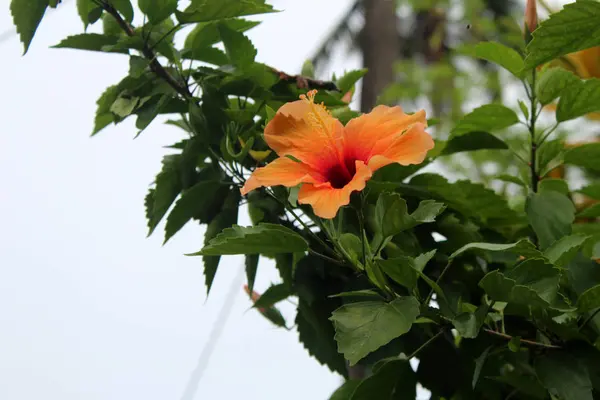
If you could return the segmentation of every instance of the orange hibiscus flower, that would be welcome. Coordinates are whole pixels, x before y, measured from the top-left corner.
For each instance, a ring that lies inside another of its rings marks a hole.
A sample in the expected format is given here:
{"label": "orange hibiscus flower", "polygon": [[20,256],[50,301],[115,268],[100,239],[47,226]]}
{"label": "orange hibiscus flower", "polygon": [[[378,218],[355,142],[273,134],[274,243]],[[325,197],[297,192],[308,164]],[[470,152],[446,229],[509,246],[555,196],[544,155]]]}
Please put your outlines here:
{"label": "orange hibiscus flower", "polygon": [[280,157],[264,167],[256,169],[241,190],[243,195],[259,187],[281,185],[291,188],[302,183],[298,195],[298,203],[311,205],[316,215],[323,218],[334,218],[340,207],[349,204],[351,192],[363,190],[374,171],[392,163],[398,163],[402,165],[417,164],[423,162],[427,153],[435,145],[431,137],[426,131],[426,118],[423,110],[411,115],[405,114],[400,107],[377,106],[371,112],[351,120],[344,128],[340,121],[332,117],[323,104],[317,104],[313,101],[317,91],[313,90],[299,100],[283,105],[265,128],[264,136],[266,142]]}

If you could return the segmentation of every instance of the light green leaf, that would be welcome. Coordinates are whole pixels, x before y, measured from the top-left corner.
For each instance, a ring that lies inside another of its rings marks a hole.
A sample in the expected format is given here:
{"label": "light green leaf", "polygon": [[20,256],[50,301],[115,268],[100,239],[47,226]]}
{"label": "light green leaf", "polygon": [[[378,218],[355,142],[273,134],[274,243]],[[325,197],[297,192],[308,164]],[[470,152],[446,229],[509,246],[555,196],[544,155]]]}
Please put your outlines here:
{"label": "light green leaf", "polygon": [[111,112],[122,118],[124,118],[132,114],[135,109],[139,103],[140,99],[137,97],[126,98],[124,97],[118,97],[111,106],[110,109]]}
{"label": "light green leaf", "polygon": [[377,263],[383,272],[396,282],[410,290],[413,290],[416,286],[418,278],[418,274],[416,270],[414,259],[407,257],[400,257],[398,258],[393,258],[385,260],[378,260]]}
{"label": "light green leaf", "polygon": [[251,41],[242,33],[234,30],[223,24],[222,24],[217,27],[225,47],[227,55],[233,64],[238,67],[243,69],[249,66],[254,62],[257,52]]}
{"label": "light green leaf", "polygon": [[600,111],[600,79],[591,78],[585,81],[573,82],[562,92],[556,112],[556,118],[558,122],[570,120],[584,115],[591,112]]}
{"label": "light green leaf", "polygon": [[565,163],[579,166],[596,172],[600,172],[600,143],[591,143],[589,144],[585,144],[571,149],[565,153]]}
{"label": "light green leaf", "polygon": [[443,204],[430,200],[421,201],[417,209],[410,216],[408,213],[406,202],[401,196],[395,193],[384,192],[380,195],[376,204],[374,220],[380,234],[385,238],[393,236],[401,232],[412,228],[420,224],[433,222],[437,216],[447,207]]}
{"label": "light green leaf", "polygon": [[424,253],[414,258],[414,265],[415,269],[422,272],[427,263],[433,258],[437,251],[437,250],[434,249],[426,253]]}
{"label": "light green leaf", "polygon": [[455,136],[448,141],[440,154],[442,156],[468,151],[473,151],[487,149],[491,149],[502,150],[509,149],[509,147],[504,141],[493,135],[487,132],[481,131],[474,131]]}
{"label": "light green leaf", "polygon": [[529,120],[529,110],[525,104],[522,100],[518,100],[518,103],[519,107],[521,110],[525,119],[528,120]]}
{"label": "light green leaf", "polygon": [[584,313],[596,309],[600,307],[600,285],[596,285],[584,291],[579,297],[577,303],[577,308],[580,313]]}
{"label": "light green leaf", "polygon": [[345,297],[365,297],[376,298],[381,300],[385,299],[377,292],[373,290],[367,289],[363,289],[365,290],[359,290],[347,292],[344,292],[329,296],[330,298]]}
{"label": "light green leaf", "polygon": [[558,267],[565,267],[571,259],[576,255],[580,247],[584,244],[588,237],[580,235],[569,235],[561,238],[555,242],[544,252],[544,256],[553,264]]}
{"label": "light green leaf", "polygon": [[177,19],[182,23],[205,22],[243,16],[277,12],[271,5],[267,4],[265,0],[222,0],[218,1],[210,0],[194,0],[190,6],[183,12],[176,11]]}
{"label": "light green leaf", "polygon": [[522,57],[515,50],[497,42],[482,42],[475,45],[466,47],[461,49],[461,53],[467,54],[471,56],[489,61],[499,65],[507,70],[517,77],[521,79],[524,63]]}
{"label": "light green leaf", "polygon": [[141,11],[147,16],[149,21],[153,24],[157,24],[161,22],[170,16],[177,10],[178,0],[138,0],[138,5]]}
{"label": "light green leaf", "polygon": [[526,257],[539,257],[541,254],[532,242],[527,239],[522,239],[517,242],[508,244],[480,243],[470,243],[460,248],[450,255],[451,259],[467,251],[475,249],[477,250],[496,251],[508,251],[512,253]]}
{"label": "light green leaf", "polygon": [[87,29],[88,25],[93,24],[101,18],[103,13],[103,9],[97,4],[92,0],[77,0],[77,8],[79,16],[83,23],[85,28]]}
{"label": "light green leaf", "polygon": [[535,90],[537,99],[544,105],[548,104],[560,96],[563,91],[570,86],[579,82],[579,79],[572,73],[564,68],[554,67],[543,72],[536,85]]}
{"label": "light green leaf", "polygon": [[562,140],[554,140],[546,141],[539,147],[536,159],[536,168],[539,172],[539,176],[543,177],[553,169],[557,167],[563,163],[564,151],[564,145]]}
{"label": "light green leaf", "polygon": [[584,187],[576,191],[593,199],[600,200],[600,183],[595,183]]}
{"label": "light green leaf", "polygon": [[562,179],[546,178],[541,180],[539,184],[539,191],[545,191],[549,190],[551,191],[555,191],[564,195],[568,195],[569,191],[568,183]]}
{"label": "light green leaf", "polygon": [[12,0],[10,4],[10,10],[13,17],[13,21],[19,35],[20,39],[24,46],[24,55],[28,50],[37,29],[45,13],[48,4],[48,0]]}
{"label": "light green leaf", "polygon": [[554,191],[541,191],[528,197],[526,205],[526,211],[529,222],[538,237],[541,248],[546,249],[557,240],[571,233],[571,226],[575,217],[575,208],[569,197]]}
{"label": "light green leaf", "polygon": [[475,109],[470,113],[466,115],[462,118],[451,132],[451,137],[459,136],[471,132],[481,131],[488,132],[504,129],[515,124],[519,121],[517,114],[512,110],[500,104],[488,104]]}
{"label": "light green leaf", "polygon": [[194,54],[194,56],[198,56],[198,53],[206,52],[208,48],[222,41],[218,28],[220,24],[225,25],[232,30],[239,32],[244,32],[258,25],[259,21],[253,21],[237,18],[221,21],[197,24],[195,28],[190,32],[185,41],[184,48],[191,50]]}
{"label": "light green leaf", "polygon": [[[81,34],[70,36],[64,39],[52,48],[67,48],[94,51],[107,51],[103,48],[106,46],[115,46],[121,37],[117,36],[97,34],[95,33],[88,33],[84,34]],[[127,51],[118,49],[113,52],[127,53]]]}
{"label": "light green leaf", "polygon": [[119,13],[123,16],[126,21],[131,22],[133,21],[134,13],[133,7],[130,0],[110,0],[110,2]]}
{"label": "light green leaf", "polygon": [[349,400],[356,389],[362,382],[362,380],[356,379],[349,379],[344,382],[329,398],[329,400]]}
{"label": "light green leaf", "polygon": [[476,338],[478,334],[479,330],[479,324],[476,317],[474,313],[464,312],[455,317],[452,321],[454,326],[457,330],[460,335],[465,338]]}
{"label": "light green leaf", "polygon": [[413,297],[401,297],[389,303],[372,301],[347,304],[334,311],[330,319],[334,324],[336,332],[335,339],[338,344],[338,351],[344,355],[351,365],[355,364],[367,355],[396,338],[408,332],[419,314],[419,302]]}
{"label": "light green leaf", "polygon": [[588,372],[583,363],[565,351],[546,354],[539,357],[535,360],[535,372],[540,381],[548,390],[552,395],[558,397],[562,400],[593,400],[592,391],[592,386]]}
{"label": "light green leaf", "polygon": [[533,39],[527,46],[527,56],[525,60],[525,68],[530,69],[564,55],[588,48],[600,45],[600,3],[592,1],[578,1],[565,5],[561,11],[551,14],[549,19],[545,20],[533,33]]}
{"label": "light green leaf", "polygon": [[346,73],[337,81],[338,88],[342,94],[344,94],[351,90],[355,83],[363,77],[367,73],[367,69],[363,68],[363,69],[354,70]]}
{"label": "light green leaf", "polygon": [[522,179],[517,176],[509,175],[505,174],[501,174],[496,176],[495,175],[494,179],[516,184],[523,187],[527,187],[527,185]]}
{"label": "light green leaf", "polygon": [[256,254],[265,253],[270,254],[299,252],[308,250],[308,244],[304,238],[290,229],[280,225],[266,223],[262,223],[256,226],[244,227],[236,225],[223,231],[213,239],[200,251],[190,255],[223,255],[246,254]]}
{"label": "light green leaf", "polygon": [[271,285],[260,297],[254,304],[254,308],[268,308],[292,295],[289,286],[284,284],[278,284],[276,285]]}

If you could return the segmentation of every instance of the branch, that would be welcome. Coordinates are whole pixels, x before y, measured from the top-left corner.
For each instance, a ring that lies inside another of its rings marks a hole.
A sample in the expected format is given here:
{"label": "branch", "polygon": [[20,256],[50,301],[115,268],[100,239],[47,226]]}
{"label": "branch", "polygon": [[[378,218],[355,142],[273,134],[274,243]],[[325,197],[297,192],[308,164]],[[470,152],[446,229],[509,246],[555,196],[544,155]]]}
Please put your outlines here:
{"label": "branch", "polygon": [[[559,346],[550,344],[546,344],[525,339],[521,339],[520,342],[530,346],[543,348],[550,349],[560,349],[563,347]],[[508,340],[512,340],[513,336],[499,332],[489,329],[483,329],[486,333]]]}
{"label": "branch", "polygon": [[[149,62],[150,69],[158,76],[167,82],[174,90],[188,100],[193,97],[187,86],[181,83],[170,74],[165,69],[157,59],[157,57],[153,50],[149,47],[147,43],[144,43],[142,50],[143,55]],[[117,23],[127,35],[131,37],[135,36],[135,32],[132,26],[122,18],[118,11],[110,4],[102,2],[102,8],[115,19]]]}
{"label": "branch", "polygon": [[284,72],[278,70],[272,67],[269,67],[271,71],[275,73],[280,80],[291,83],[295,84],[298,88],[303,89],[318,89],[334,91],[340,91],[334,82],[330,81],[326,81],[318,80],[299,75],[290,75]]}

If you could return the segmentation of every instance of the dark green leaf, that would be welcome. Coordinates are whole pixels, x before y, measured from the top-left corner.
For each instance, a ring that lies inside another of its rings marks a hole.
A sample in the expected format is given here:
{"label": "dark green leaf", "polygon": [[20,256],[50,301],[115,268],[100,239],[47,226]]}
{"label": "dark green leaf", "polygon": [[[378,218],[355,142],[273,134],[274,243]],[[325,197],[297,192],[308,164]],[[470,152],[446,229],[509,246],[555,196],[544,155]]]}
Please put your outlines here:
{"label": "dark green leaf", "polygon": [[254,286],[260,255],[256,254],[250,254],[245,256],[245,266],[247,281],[248,288],[251,293],[255,287]]}
{"label": "dark green leaf", "polygon": [[571,164],[586,168],[596,172],[600,172],[600,143],[589,143],[591,144],[586,144],[573,148],[566,152],[565,157],[565,163]]}
{"label": "dark green leaf", "polygon": [[472,388],[475,388],[479,379],[479,377],[481,373],[481,371],[489,353],[492,348],[492,346],[486,348],[483,352],[475,361],[475,367],[472,380]]}
{"label": "dark green leaf", "polygon": [[539,148],[536,159],[536,168],[539,172],[539,176],[542,177],[549,173],[553,169],[563,163],[564,149],[564,143],[560,140],[545,141]]}
{"label": "dark green leaf", "polygon": [[276,12],[271,5],[267,4],[265,0],[246,0],[242,1],[236,0],[222,0],[218,1],[208,0],[194,0],[190,6],[183,12],[176,12],[177,18],[181,23],[204,22],[243,16]]}
{"label": "dark green leaf", "polygon": [[[103,51],[104,46],[113,46],[119,41],[119,36],[115,36],[90,33],[85,34],[81,34],[70,36],[64,39],[58,44],[52,47],[55,48],[67,48],[94,51]],[[126,51],[120,50],[114,50],[117,52],[126,53]]]}
{"label": "dark green leaf", "polygon": [[138,5],[141,11],[147,16],[149,21],[153,24],[159,23],[167,18],[175,12],[178,4],[178,0],[138,0]]}
{"label": "dark green leaf", "polygon": [[460,335],[465,338],[476,338],[478,334],[479,330],[479,324],[475,315],[476,314],[464,312],[460,314],[453,319],[452,322],[454,326],[457,330]]}
{"label": "dark green leaf", "polygon": [[600,285],[596,285],[588,289],[581,294],[578,299],[577,303],[577,307],[580,313],[584,313],[596,309],[600,307]]}
{"label": "dark green leaf", "polygon": [[407,360],[396,358],[382,361],[374,366],[374,373],[363,380],[348,400],[380,400],[387,399],[410,400],[416,398],[417,377]]}
{"label": "dark green leaf", "polygon": [[11,13],[13,17],[13,21],[19,35],[20,39],[24,46],[24,55],[28,50],[37,29],[45,13],[48,4],[48,0],[12,0],[10,4]]}
{"label": "dark green leaf", "polygon": [[523,187],[527,187],[527,185],[522,179],[517,176],[502,174],[501,175],[495,176],[494,179],[516,184]]}
{"label": "dark green leaf", "polygon": [[359,290],[347,292],[343,292],[338,294],[328,296],[332,298],[339,297],[368,297],[375,298],[383,300],[384,299],[380,294],[373,290],[366,289],[364,290]]}
{"label": "dark green leaf", "polygon": [[88,25],[95,23],[102,15],[103,9],[97,4],[92,0],[77,0],[77,8],[79,16],[83,23],[85,28],[87,29]]}
{"label": "dark green leaf", "polygon": [[432,200],[425,200],[420,203],[418,207],[412,214],[408,214],[407,206],[405,200],[395,193],[382,193],[379,197],[375,209],[375,224],[378,228],[379,233],[385,238],[395,235],[405,230],[410,229],[420,224],[433,222],[437,216],[447,207],[441,203],[438,203]]}
{"label": "dark green leaf", "polygon": [[538,378],[551,394],[558,397],[562,400],[593,400],[592,391],[592,385],[587,370],[583,364],[579,362],[576,358],[564,352],[556,352],[548,354],[542,355],[535,360],[535,371]]}
{"label": "dark green leaf", "polygon": [[551,14],[549,19],[545,20],[533,33],[533,40],[527,45],[527,56],[525,60],[525,68],[530,69],[564,55],[577,51],[600,45],[600,3],[592,1],[578,1],[567,5],[560,11]]}
{"label": "dark green leaf", "polygon": [[361,380],[357,379],[351,379],[344,382],[329,398],[329,400],[349,400],[356,389],[362,382]]}
{"label": "dark green leaf", "polygon": [[377,263],[383,272],[396,282],[410,290],[414,289],[417,283],[418,275],[417,271],[415,270],[414,259],[407,257],[402,257],[400,258],[393,258],[385,260],[378,260]]}
{"label": "dark green leaf", "polygon": [[389,303],[373,301],[346,304],[334,311],[330,319],[334,322],[336,332],[335,339],[338,343],[338,351],[353,365],[370,353],[389,342],[393,339],[408,332],[419,314],[419,302],[413,297],[402,297]]}
{"label": "dark green leaf", "polygon": [[470,113],[466,115],[462,118],[451,132],[451,138],[471,132],[489,132],[504,129],[518,122],[519,120],[517,114],[512,110],[500,104],[488,104],[475,109]]}
{"label": "dark green leaf", "polygon": [[569,197],[554,191],[541,191],[530,196],[527,200],[526,207],[526,211],[528,219],[539,240],[540,245],[542,249],[546,249],[557,240],[571,233],[571,226],[575,217],[575,208]]}
{"label": "dark green leaf", "polygon": [[147,214],[151,217],[148,219],[149,234],[150,236],[156,227],[177,197],[182,189],[179,177],[178,166],[179,157],[175,156],[166,156],[163,161],[163,167],[161,172],[156,176],[154,193],[152,202],[153,206],[152,212]]}
{"label": "dark green leaf", "polygon": [[450,258],[454,258],[467,251],[472,249],[490,251],[508,251],[512,253],[526,257],[537,257],[541,255],[532,242],[527,239],[522,239],[517,242],[508,244],[480,243],[470,243],[460,248],[450,255]]}
{"label": "dark green leaf", "polygon": [[596,203],[596,204],[590,206],[586,208],[577,214],[577,217],[582,218],[595,218],[600,217],[600,203]]}
{"label": "dark green leaf", "polygon": [[569,235],[561,238],[555,242],[544,252],[544,256],[553,264],[558,267],[564,267],[576,254],[579,249],[584,243],[586,241],[587,237],[580,235]]}
{"label": "dark green leaf", "polygon": [[292,295],[288,286],[284,284],[277,284],[269,287],[260,297],[254,304],[254,308],[268,308]]}
{"label": "dark green leaf", "polygon": [[594,183],[596,184],[591,184],[582,188],[576,191],[593,199],[600,200],[600,183]]}
{"label": "dark green leaf", "polygon": [[505,142],[493,135],[489,133],[481,131],[474,131],[452,137],[447,143],[440,155],[448,155],[468,151],[473,151],[485,149],[497,149],[502,150],[510,148]]}
{"label": "dark green leaf", "polygon": [[367,69],[362,68],[364,69],[354,70],[344,74],[337,82],[338,88],[342,94],[344,94],[351,90],[355,83],[363,77],[367,73]]}
{"label": "dark green leaf", "polygon": [[239,32],[244,32],[254,27],[259,24],[259,22],[235,18],[237,19],[230,19],[219,22],[201,23],[194,28],[187,37],[185,43],[185,48],[191,49],[194,54],[203,52],[215,44],[221,42],[221,37],[218,28],[220,24],[226,25],[230,29]]}
{"label": "dark green leaf", "polygon": [[243,69],[249,66],[254,62],[257,52],[251,41],[242,33],[232,29],[224,24],[220,24],[218,28],[221,38],[224,44],[227,55],[233,64],[238,67]]}
{"label": "dark green leaf", "polygon": [[504,68],[519,78],[521,77],[524,64],[522,57],[514,50],[498,42],[483,42],[461,49],[461,52],[477,58],[483,59],[497,64]]}
{"label": "dark green leaf", "polygon": [[133,7],[130,0],[110,0],[110,2],[119,13],[123,16],[126,21],[131,22],[133,21],[134,13]]}
{"label": "dark green leaf", "polygon": [[269,254],[286,253],[304,251],[308,250],[308,243],[299,235],[290,229],[280,225],[266,223],[262,223],[256,226],[247,227],[235,226],[226,229],[209,242],[200,252],[190,255],[223,255],[246,254],[256,254],[265,253]]}
{"label": "dark green leaf", "polygon": [[560,96],[563,91],[570,86],[578,83],[579,79],[572,73],[563,68],[555,67],[556,68],[551,68],[543,72],[536,85],[535,90],[537,99],[544,105],[548,104]]}
{"label": "dark green leaf", "polygon": [[556,118],[558,122],[562,122],[579,117],[591,112],[600,111],[600,79],[591,78],[585,81],[573,82],[562,92],[556,112]]}
{"label": "dark green leaf", "polygon": [[540,181],[539,186],[539,191],[544,191],[548,190],[555,191],[564,195],[568,195],[569,191],[568,183],[564,179],[560,179],[547,178]]}
{"label": "dark green leaf", "polygon": [[513,337],[512,337],[509,342],[508,345],[509,350],[516,353],[516,352],[520,351],[521,343],[521,337],[517,336]]}

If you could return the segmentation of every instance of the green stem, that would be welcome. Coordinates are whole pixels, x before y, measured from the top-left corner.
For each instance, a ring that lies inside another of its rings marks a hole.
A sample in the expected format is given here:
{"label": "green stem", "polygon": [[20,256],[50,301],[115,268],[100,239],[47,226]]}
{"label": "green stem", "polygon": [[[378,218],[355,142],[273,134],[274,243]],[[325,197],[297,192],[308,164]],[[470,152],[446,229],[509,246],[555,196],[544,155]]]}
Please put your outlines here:
{"label": "green stem", "polygon": [[538,144],[541,146],[547,139],[557,128],[559,125],[559,123],[557,123],[539,140]]}
{"label": "green stem", "polygon": [[[439,283],[452,264],[452,259],[450,259],[442,271],[440,275],[437,279],[435,283],[439,285]],[[435,289],[431,288],[429,293],[424,303],[426,305],[428,305],[431,300],[432,297]]]}
{"label": "green stem", "polygon": [[434,341],[440,336],[444,333],[444,329],[442,329],[418,348],[414,351],[408,356],[408,360],[412,359],[413,358],[418,355],[421,351]]}
{"label": "green stem", "polygon": [[311,254],[321,258],[331,263],[342,266],[346,266],[347,265],[343,262],[332,258],[325,255],[314,250],[309,248],[308,252]]}
{"label": "green stem", "polygon": [[366,269],[366,247],[365,240],[366,234],[364,224],[364,211],[363,213],[364,205],[364,197],[362,193],[361,192],[360,197],[361,200],[359,209],[357,209],[357,213],[359,221],[359,225],[361,237],[362,251],[363,261],[363,265]]}
{"label": "green stem", "polygon": [[531,187],[534,193],[538,191],[538,187],[539,179],[538,172],[536,169],[536,161],[537,145],[535,135],[535,126],[537,117],[536,112],[537,101],[535,92],[536,78],[536,70],[534,69],[532,73],[531,95],[530,100],[531,98],[530,121],[529,128],[531,144],[530,170],[531,172]]}

